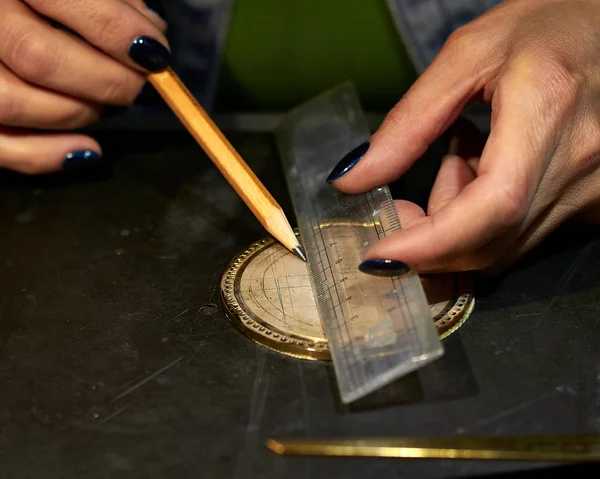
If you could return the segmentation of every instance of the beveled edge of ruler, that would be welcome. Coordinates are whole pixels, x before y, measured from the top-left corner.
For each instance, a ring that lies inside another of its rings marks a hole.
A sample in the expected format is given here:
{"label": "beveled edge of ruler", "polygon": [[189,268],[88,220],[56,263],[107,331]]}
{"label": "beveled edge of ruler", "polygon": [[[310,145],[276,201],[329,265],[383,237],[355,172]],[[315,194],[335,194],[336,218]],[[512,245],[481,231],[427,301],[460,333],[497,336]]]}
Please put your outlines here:
{"label": "beveled edge of ruler", "polygon": [[235,284],[238,277],[243,271],[247,262],[253,256],[276,242],[275,238],[269,237],[253,243],[245,250],[234,257],[225,270],[220,283],[221,298],[227,318],[243,333],[257,343],[270,349],[298,359],[317,360],[330,360],[330,355],[327,342],[307,340],[291,334],[287,334],[275,328],[270,328],[259,322],[246,313],[239,303],[235,295]]}

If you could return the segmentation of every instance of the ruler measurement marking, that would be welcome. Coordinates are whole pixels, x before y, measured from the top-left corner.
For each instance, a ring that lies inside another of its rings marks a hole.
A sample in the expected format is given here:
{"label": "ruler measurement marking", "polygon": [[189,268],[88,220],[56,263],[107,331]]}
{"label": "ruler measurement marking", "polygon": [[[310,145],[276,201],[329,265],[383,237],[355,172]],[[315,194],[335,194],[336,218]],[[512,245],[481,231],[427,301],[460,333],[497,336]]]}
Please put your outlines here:
{"label": "ruler measurement marking", "polygon": [[[411,344],[418,344],[414,329],[409,326],[407,318],[411,317],[410,303],[407,298],[405,288],[402,287],[402,279],[397,277],[390,279],[393,287],[394,295],[403,311],[402,318],[395,316],[389,315],[391,321],[400,321],[403,332],[411,337]],[[400,230],[400,223],[396,213],[395,204],[391,198],[383,201],[380,211],[385,215],[383,219],[381,212],[379,216],[379,222],[373,220],[379,239],[388,236],[385,225],[391,226],[389,232],[395,232]],[[371,190],[367,195],[370,207],[375,210],[376,206],[374,202],[373,193]],[[402,299],[399,298],[401,292]]]}
{"label": "ruler measurement marking", "polygon": [[[350,351],[348,347],[343,347],[343,353],[348,361],[350,358],[356,362],[356,356],[352,347],[352,341],[351,334],[349,330],[347,322],[343,321],[338,321],[338,309],[342,310],[343,306],[341,300],[338,289],[335,286],[335,276],[327,250],[325,250],[325,256],[327,260],[328,268],[331,274],[335,289],[337,300],[337,307],[334,306],[331,312],[334,314],[334,318],[328,317],[330,322],[333,318],[336,322],[328,324],[337,324],[340,337],[344,331],[346,334],[346,340],[344,343],[350,345]],[[350,376],[350,381],[356,385],[359,378],[354,377],[357,373],[356,368],[352,368]],[[323,231],[319,224],[318,228],[323,246],[325,247],[326,243]],[[332,305],[335,299],[332,295]]]}
{"label": "ruler measurement marking", "polygon": [[[410,303],[407,298],[405,290],[402,286],[402,280],[399,278],[392,278],[392,282],[395,293],[397,296],[399,291],[402,291],[403,299],[402,303],[403,303],[406,314],[402,315],[403,328],[406,334],[410,335],[412,339],[411,344],[418,344],[415,337],[415,331],[407,322],[406,318],[411,316]],[[385,233],[387,233],[384,226],[387,224],[391,233],[401,230],[400,222],[396,214],[395,204],[392,199],[389,199],[382,208],[386,221],[381,221],[381,223]]]}
{"label": "ruler measurement marking", "polygon": [[[336,273],[329,257],[329,249],[326,245],[326,240],[323,233],[323,229],[319,228],[320,238],[323,248],[319,250],[326,256],[321,262],[321,266],[328,270],[333,283],[329,286],[328,290],[334,289],[335,295],[331,294],[330,308],[328,308],[324,318],[327,323],[327,329],[338,335],[343,345],[341,351],[347,362],[352,361],[355,366],[359,363],[353,345],[352,335],[350,330],[350,326],[347,322],[339,320],[341,314],[343,315],[344,302],[342,300],[338,286],[340,283],[335,280]],[[349,370],[349,380],[353,388],[360,388],[360,382],[365,380],[362,369],[355,367]],[[323,276],[328,277],[327,272],[323,270]],[[327,264],[324,263],[327,259]]]}
{"label": "ruler measurement marking", "polygon": [[[310,208],[313,212],[313,218],[316,218],[316,224],[312,220],[311,229],[313,233],[314,245],[319,255],[321,268],[324,277],[327,278],[327,273],[324,268],[328,268],[331,274],[332,280],[335,284],[333,270],[327,252],[326,241],[321,227],[322,219],[313,203],[307,202]],[[337,329],[338,336],[343,340],[343,333],[341,325],[345,321],[339,321],[337,309],[341,309],[341,299],[335,287],[338,304],[336,305],[334,296],[330,295],[329,303],[332,307],[322,312],[326,330],[335,333]],[[352,360],[356,361],[356,358],[352,350],[352,359],[347,347],[342,347],[342,352],[347,362]],[[355,368],[350,370],[350,380],[356,386],[358,380],[355,376]],[[348,331],[346,323],[344,325],[346,330],[347,344],[351,344],[350,332]],[[324,260],[327,260],[328,266],[325,266]],[[313,263],[308,266],[313,270]],[[318,247],[320,242],[323,248]],[[331,328],[332,325],[338,327]],[[317,237],[317,230],[319,238]]]}

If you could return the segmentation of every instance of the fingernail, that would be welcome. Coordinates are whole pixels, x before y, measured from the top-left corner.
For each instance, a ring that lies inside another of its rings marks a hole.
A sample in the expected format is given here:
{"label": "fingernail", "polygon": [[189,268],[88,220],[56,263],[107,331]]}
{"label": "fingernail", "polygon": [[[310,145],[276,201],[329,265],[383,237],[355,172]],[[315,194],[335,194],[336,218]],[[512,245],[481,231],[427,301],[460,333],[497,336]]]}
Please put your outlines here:
{"label": "fingernail", "polygon": [[140,36],[133,41],[129,51],[129,55],[137,64],[150,71],[157,72],[164,70],[170,66],[171,60],[171,55],[167,48],[155,39],[147,36]]}
{"label": "fingernail", "polygon": [[162,103],[162,97],[158,93],[151,83],[146,83],[142,88],[135,99],[133,104],[136,106],[154,106]]}
{"label": "fingernail", "polygon": [[90,150],[82,150],[76,151],[67,154],[63,162],[63,169],[71,169],[91,166],[100,164],[102,160],[102,156],[98,153]]}
{"label": "fingernail", "polygon": [[402,262],[393,260],[383,260],[375,259],[373,260],[367,260],[360,264],[359,269],[362,272],[376,276],[383,276],[387,277],[403,275],[410,272],[410,267],[406,264]]}
{"label": "fingernail", "polygon": [[363,158],[371,144],[367,141],[357,147],[343,157],[335,167],[327,178],[326,181],[330,183],[340,178],[346,174],[357,165],[359,161]]}
{"label": "fingernail", "polygon": [[167,20],[167,16],[166,11],[161,1],[159,0],[144,0],[145,3],[148,9],[152,12],[156,14],[164,20]]}

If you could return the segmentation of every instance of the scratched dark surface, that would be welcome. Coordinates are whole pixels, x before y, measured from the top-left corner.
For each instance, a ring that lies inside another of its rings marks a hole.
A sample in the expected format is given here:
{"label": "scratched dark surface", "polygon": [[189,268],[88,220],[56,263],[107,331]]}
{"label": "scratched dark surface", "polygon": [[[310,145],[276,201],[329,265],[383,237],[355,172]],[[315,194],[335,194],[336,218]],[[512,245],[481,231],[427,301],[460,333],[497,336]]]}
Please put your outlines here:
{"label": "scratched dark surface", "polygon": [[[284,458],[269,453],[263,445],[267,437],[308,437],[369,435],[524,434],[600,433],[600,246],[596,232],[562,231],[517,269],[497,281],[479,279],[476,312],[462,330],[447,341],[447,354],[442,360],[349,411],[337,405],[328,365],[283,358],[252,343],[230,325],[219,303],[218,282],[231,257],[264,234],[257,222],[185,133],[104,135],[101,139],[113,167],[82,177],[27,179],[4,173],[0,177],[0,386],[0,477],[13,479],[74,478],[362,478],[366,477],[425,478],[484,477],[502,471],[531,469],[535,465],[475,462],[323,459]],[[289,205],[282,177],[269,136],[232,136],[235,144],[283,205]],[[566,473],[584,472],[576,466]]]}

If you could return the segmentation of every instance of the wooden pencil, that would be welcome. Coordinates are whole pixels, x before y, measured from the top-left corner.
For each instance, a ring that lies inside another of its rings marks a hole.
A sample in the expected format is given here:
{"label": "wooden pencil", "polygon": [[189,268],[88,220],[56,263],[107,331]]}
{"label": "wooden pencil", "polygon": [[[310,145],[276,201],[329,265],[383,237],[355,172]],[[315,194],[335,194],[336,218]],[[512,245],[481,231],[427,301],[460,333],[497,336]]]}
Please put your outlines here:
{"label": "wooden pencil", "polygon": [[282,209],[212,120],[203,108],[198,103],[173,70],[169,68],[163,72],[150,74],[149,80],[157,91],[188,130],[241,198],[268,232],[293,253],[305,261],[306,257]]}

